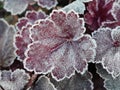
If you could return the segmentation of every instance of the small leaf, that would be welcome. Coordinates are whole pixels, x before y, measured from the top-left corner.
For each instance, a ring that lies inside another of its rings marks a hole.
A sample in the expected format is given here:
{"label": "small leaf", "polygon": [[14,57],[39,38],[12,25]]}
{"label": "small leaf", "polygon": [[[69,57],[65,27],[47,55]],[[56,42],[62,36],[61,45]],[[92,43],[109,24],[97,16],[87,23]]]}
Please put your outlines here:
{"label": "small leaf", "polygon": [[2,71],[0,71],[0,86],[1,86],[6,90],[22,90],[26,84],[27,84],[30,77],[29,76],[26,72],[25,74],[25,71],[21,69],[18,69],[12,72],[11,70],[7,71],[6,70]]}

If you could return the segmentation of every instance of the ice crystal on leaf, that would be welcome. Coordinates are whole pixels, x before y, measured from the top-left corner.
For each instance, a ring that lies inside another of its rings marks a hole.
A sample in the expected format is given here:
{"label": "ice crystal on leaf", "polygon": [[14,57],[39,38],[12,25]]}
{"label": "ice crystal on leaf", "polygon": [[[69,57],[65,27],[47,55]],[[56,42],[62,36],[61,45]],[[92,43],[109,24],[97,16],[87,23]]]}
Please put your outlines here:
{"label": "ice crystal on leaf", "polygon": [[50,79],[52,83],[53,83],[57,90],[93,90],[93,85],[92,80],[91,82],[92,77],[91,73],[87,72],[85,73],[82,75],[81,75],[77,73],[74,75],[69,79],[67,79],[67,78],[59,82],[58,82],[51,78],[52,79]]}
{"label": "ice crystal on leaf", "polygon": [[34,0],[38,2],[38,5],[44,8],[50,9],[54,7],[58,4],[57,0]]}
{"label": "ice crystal on leaf", "polygon": [[42,77],[39,77],[35,84],[30,90],[56,90],[54,86],[50,81],[48,77],[44,76],[40,76]]}
{"label": "ice crystal on leaf", "polygon": [[33,0],[4,0],[4,9],[10,12],[11,12],[12,15],[21,14],[24,10],[25,12],[26,7],[27,9],[28,4],[33,3]]}
{"label": "ice crystal on leaf", "polygon": [[104,80],[104,87],[108,90],[120,90],[120,76],[118,76],[118,77],[114,79],[101,65],[99,65],[95,66],[97,67],[97,72]]}
{"label": "ice crystal on leaf", "polygon": [[16,69],[16,70],[12,72],[11,70],[7,71],[6,70],[2,71],[0,71],[0,85],[3,89],[4,87],[4,90],[22,90],[26,84],[27,84],[30,77],[29,76],[26,72],[25,74],[25,71],[21,69]]}
{"label": "ice crystal on leaf", "polygon": [[97,45],[96,53],[96,57],[95,61],[97,62],[101,62],[103,66],[114,78],[120,75],[120,70],[119,68],[120,64],[119,66],[120,62],[120,28],[119,26],[114,29],[106,28],[101,28],[97,31],[93,33],[93,37],[96,41]]}
{"label": "ice crystal on leaf", "polygon": [[111,11],[113,4],[115,0],[94,0],[90,2],[89,3],[87,8],[88,12],[85,14],[84,18],[85,16],[85,21],[88,25],[89,29],[93,31],[96,30],[101,26],[102,22],[110,21],[114,21],[114,19],[111,13]]}
{"label": "ice crystal on leaf", "polygon": [[37,21],[39,19],[43,19],[47,17],[47,15],[41,11],[35,12],[37,11],[28,11],[25,16],[26,17],[22,17],[24,18],[19,19],[18,23],[16,25],[18,29],[17,36],[16,34],[15,40],[16,54],[18,55],[19,59],[19,60],[23,61],[25,57],[24,53],[26,50],[29,43],[32,43],[32,41],[29,37],[30,31],[29,30],[31,27],[33,23],[34,25],[35,21]]}
{"label": "ice crystal on leaf", "polygon": [[85,30],[84,24],[84,20],[81,18],[79,18],[78,14],[73,11],[66,13],[60,10],[58,11],[54,10],[50,16],[50,17],[44,20],[41,20],[32,26],[30,36],[33,41],[33,43],[31,44],[29,44],[29,48],[26,52],[26,54],[25,54],[27,58],[25,59],[24,64],[25,68],[30,71],[34,71],[35,73],[42,74],[40,73],[45,74],[49,72],[52,72],[52,77],[59,81],[66,77],[71,77],[74,73],[76,69],[77,72],[84,73],[87,68],[87,62],[93,61],[95,54],[95,50],[96,46],[95,41],[90,37],[92,36],[84,34]]}
{"label": "ice crystal on leaf", "polygon": [[4,19],[0,19],[0,67],[5,67],[9,66],[14,62],[15,58],[16,57],[14,52],[15,50],[14,45],[13,47],[13,42],[15,31],[14,27],[12,25],[8,25],[8,24]]}

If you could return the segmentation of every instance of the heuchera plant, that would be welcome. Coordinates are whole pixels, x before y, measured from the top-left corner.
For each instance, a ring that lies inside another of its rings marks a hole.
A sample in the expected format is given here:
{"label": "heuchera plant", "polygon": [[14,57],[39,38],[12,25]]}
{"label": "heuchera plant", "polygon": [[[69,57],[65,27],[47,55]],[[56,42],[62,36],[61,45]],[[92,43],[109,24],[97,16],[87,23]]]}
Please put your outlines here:
{"label": "heuchera plant", "polygon": [[0,90],[99,90],[120,90],[120,29],[120,0],[65,0],[67,1],[59,0],[0,0]]}

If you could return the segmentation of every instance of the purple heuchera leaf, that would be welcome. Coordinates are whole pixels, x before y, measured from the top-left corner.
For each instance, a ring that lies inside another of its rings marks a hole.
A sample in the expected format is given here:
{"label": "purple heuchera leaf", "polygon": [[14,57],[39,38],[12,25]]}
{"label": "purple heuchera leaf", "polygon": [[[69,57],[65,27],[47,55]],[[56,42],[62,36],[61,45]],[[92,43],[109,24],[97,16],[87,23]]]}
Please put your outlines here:
{"label": "purple heuchera leaf", "polygon": [[120,75],[120,71],[119,66],[120,62],[119,58],[120,60],[120,28],[119,26],[114,29],[106,28],[101,28],[97,31],[93,33],[93,37],[96,41],[97,45],[96,53],[96,57],[95,61],[98,62],[102,63],[103,67],[108,71],[108,73],[112,74],[112,75],[114,78]]}
{"label": "purple heuchera leaf", "polygon": [[6,67],[11,65],[14,61],[16,57],[14,52],[15,50],[14,46],[13,45],[15,31],[14,27],[11,25],[12,26],[8,25],[8,24],[4,19],[0,19],[0,67]]}
{"label": "purple heuchera leaf", "polygon": [[22,90],[24,87],[28,82],[30,78],[30,77],[24,70],[20,69],[16,69],[16,70],[12,72],[11,70],[7,71],[6,70],[2,71],[0,71],[0,85],[3,89],[4,87],[4,90]]}
{"label": "purple heuchera leaf", "polygon": [[17,26],[18,30],[17,34],[15,38],[15,41],[16,53],[18,56],[19,60],[23,61],[25,57],[24,52],[26,51],[28,44],[32,43],[32,41],[29,37],[30,33],[29,29],[31,28],[32,24],[36,23],[34,22],[40,19],[43,19],[47,17],[47,15],[41,11],[35,12],[37,11],[28,11],[25,16],[24,18],[20,19],[16,26]]}
{"label": "purple heuchera leaf", "polygon": [[38,5],[44,8],[50,9],[54,7],[58,4],[57,0],[34,0],[38,2]]}
{"label": "purple heuchera leaf", "polygon": [[38,74],[45,74],[49,72],[52,72],[52,77],[59,81],[65,78],[65,77],[69,78],[70,77],[74,74],[75,70],[83,74],[87,68],[87,62],[93,61],[95,54],[95,50],[96,46],[95,42],[91,37],[91,36],[84,34],[85,30],[84,24],[84,20],[77,15],[74,11],[70,11],[69,13],[66,13],[62,11],[56,11],[54,10],[50,16],[50,18],[46,18],[48,19],[38,21],[37,23],[32,26],[31,30],[31,34],[30,36],[33,41],[33,43],[31,44],[29,44],[29,48],[26,52],[26,57],[27,57],[24,62],[24,67],[29,71],[33,71]]}
{"label": "purple heuchera leaf", "polygon": [[110,21],[114,21],[114,19],[111,13],[111,11],[113,4],[115,0],[95,0],[91,1],[88,5],[87,10],[89,11],[85,14],[84,18],[85,16],[85,21],[88,25],[89,29],[93,31],[96,30],[101,26],[102,22]]}
{"label": "purple heuchera leaf", "polygon": [[27,9],[28,4],[33,3],[34,0],[4,0],[4,9],[10,12],[11,12],[12,15],[21,14],[24,10],[25,12],[26,7]]}

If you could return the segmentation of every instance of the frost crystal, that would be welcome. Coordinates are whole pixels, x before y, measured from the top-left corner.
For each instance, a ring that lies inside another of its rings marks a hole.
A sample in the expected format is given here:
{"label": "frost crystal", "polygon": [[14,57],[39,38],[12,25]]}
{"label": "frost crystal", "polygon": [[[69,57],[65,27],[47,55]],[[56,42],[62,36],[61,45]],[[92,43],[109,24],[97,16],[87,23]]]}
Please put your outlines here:
{"label": "frost crystal", "polygon": [[0,67],[6,67],[11,65],[14,61],[16,57],[14,52],[15,50],[14,45],[13,47],[13,42],[15,31],[14,27],[11,25],[12,26],[8,25],[8,24],[4,19],[0,19]]}
{"label": "frost crystal", "polygon": [[70,11],[69,13],[66,13],[60,10],[61,11],[56,11],[54,10],[48,19],[38,21],[37,23],[32,26],[30,36],[33,41],[33,43],[31,44],[29,44],[29,48],[26,52],[26,54],[25,54],[27,58],[25,59],[24,64],[25,68],[30,71],[34,71],[36,73],[41,74],[45,74],[49,72],[52,72],[52,77],[59,81],[66,77],[68,78],[72,76],[74,74],[75,70],[83,74],[87,68],[87,62],[93,61],[95,54],[95,50],[96,46],[95,42],[91,37],[91,36],[84,34],[85,30],[84,25],[84,21],[83,19],[78,17],[78,13],[77,15],[74,11]]}
{"label": "frost crystal", "polygon": [[16,27],[17,25],[18,31],[18,32],[15,38],[15,42],[16,52],[17,56],[18,54],[19,60],[23,61],[25,57],[24,53],[26,50],[29,43],[32,43],[32,41],[29,37],[30,31],[28,30],[32,27],[30,26],[36,22],[34,21],[37,21],[39,19],[43,19],[47,17],[46,14],[41,11],[36,12],[34,11],[28,11],[25,16],[26,17],[21,18],[17,24]]}
{"label": "frost crystal", "polygon": [[7,71],[3,70],[5,71],[0,71],[0,85],[3,89],[4,87],[4,90],[22,90],[24,88],[25,84],[27,84],[30,77],[29,76],[26,72],[25,74],[25,71],[21,69],[18,69],[13,72],[11,71]]}
{"label": "frost crystal", "polygon": [[101,26],[102,22],[110,21],[114,21],[114,19],[111,13],[111,11],[113,4],[115,0],[95,0],[91,1],[88,5],[87,10],[89,11],[85,14],[84,18],[85,16],[85,21],[88,25],[89,29],[93,31],[96,30]]}
{"label": "frost crystal", "polygon": [[97,45],[96,53],[96,57],[95,61],[97,62],[101,62],[103,66],[114,78],[120,75],[120,68],[119,70],[120,62],[120,28],[119,26],[114,29],[106,28],[101,28],[97,31],[93,33],[93,37],[96,41]]}

